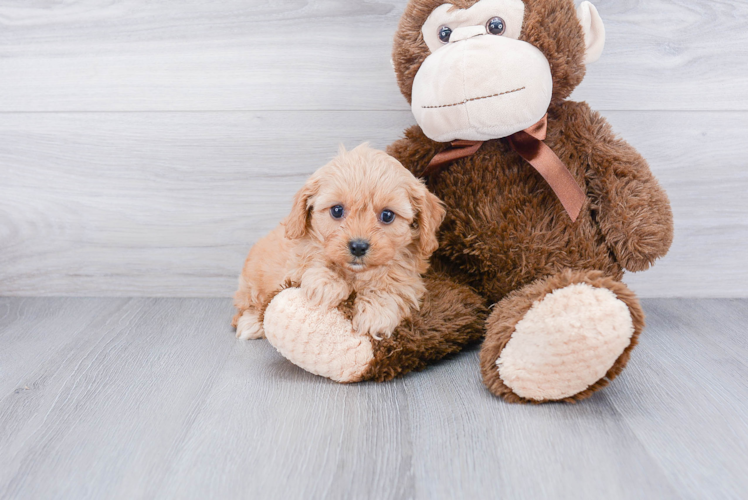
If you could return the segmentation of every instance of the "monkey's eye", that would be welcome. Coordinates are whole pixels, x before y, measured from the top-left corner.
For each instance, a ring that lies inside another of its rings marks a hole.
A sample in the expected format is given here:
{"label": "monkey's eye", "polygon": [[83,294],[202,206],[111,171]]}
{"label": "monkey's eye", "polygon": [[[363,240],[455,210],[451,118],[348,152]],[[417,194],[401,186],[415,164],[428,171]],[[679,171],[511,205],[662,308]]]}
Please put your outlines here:
{"label": "monkey's eye", "polygon": [[487,32],[494,35],[502,35],[505,31],[505,24],[504,20],[500,17],[494,17],[489,19],[486,25]]}
{"label": "monkey's eye", "polygon": [[452,31],[452,29],[447,26],[441,26],[438,31],[438,36],[441,42],[445,44],[449,43],[449,41]]}
{"label": "monkey's eye", "polygon": [[380,221],[385,224],[391,224],[395,219],[395,213],[390,210],[386,209],[381,212],[381,213],[379,217]]}
{"label": "monkey's eye", "polygon": [[343,218],[344,214],[344,207],[341,205],[335,205],[337,206],[333,206],[330,210],[330,213],[332,218],[338,220]]}

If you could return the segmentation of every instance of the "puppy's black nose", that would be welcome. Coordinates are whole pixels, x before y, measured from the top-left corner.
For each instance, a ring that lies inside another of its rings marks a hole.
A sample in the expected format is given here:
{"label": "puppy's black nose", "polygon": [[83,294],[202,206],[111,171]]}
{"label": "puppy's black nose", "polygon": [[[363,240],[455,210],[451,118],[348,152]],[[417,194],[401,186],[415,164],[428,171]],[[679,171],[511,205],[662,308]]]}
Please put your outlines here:
{"label": "puppy's black nose", "polygon": [[367,252],[370,246],[369,242],[365,240],[360,239],[356,239],[349,242],[349,248],[350,252],[353,256],[360,257],[364,256]]}

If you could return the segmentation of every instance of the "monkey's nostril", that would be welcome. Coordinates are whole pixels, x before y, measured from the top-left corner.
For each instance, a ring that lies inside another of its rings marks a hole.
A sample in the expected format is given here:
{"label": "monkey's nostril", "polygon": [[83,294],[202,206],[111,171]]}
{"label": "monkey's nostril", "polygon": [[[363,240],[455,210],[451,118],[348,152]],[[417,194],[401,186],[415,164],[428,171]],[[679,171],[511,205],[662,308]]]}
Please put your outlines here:
{"label": "monkey's nostril", "polygon": [[365,240],[360,239],[356,239],[349,242],[349,248],[350,252],[353,256],[358,257],[364,256],[367,252],[370,246],[369,242]]}

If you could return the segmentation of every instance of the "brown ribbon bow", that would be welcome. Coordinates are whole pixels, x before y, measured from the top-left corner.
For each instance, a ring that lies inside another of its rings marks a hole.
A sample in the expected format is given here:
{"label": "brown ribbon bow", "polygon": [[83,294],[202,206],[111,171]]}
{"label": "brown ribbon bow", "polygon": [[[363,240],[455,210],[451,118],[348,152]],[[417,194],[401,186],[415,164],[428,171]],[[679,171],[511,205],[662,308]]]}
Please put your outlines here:
{"label": "brown ribbon bow", "polygon": [[[572,221],[576,221],[585,200],[586,196],[562,161],[558,157],[543,141],[546,137],[547,129],[547,114],[533,126],[509,136],[508,141],[514,150],[540,173],[553,190],[569,215]],[[458,159],[470,156],[479,150],[483,142],[458,140],[451,143],[451,147],[437,154],[431,161],[424,171],[422,176],[429,176],[440,171],[444,166]]]}

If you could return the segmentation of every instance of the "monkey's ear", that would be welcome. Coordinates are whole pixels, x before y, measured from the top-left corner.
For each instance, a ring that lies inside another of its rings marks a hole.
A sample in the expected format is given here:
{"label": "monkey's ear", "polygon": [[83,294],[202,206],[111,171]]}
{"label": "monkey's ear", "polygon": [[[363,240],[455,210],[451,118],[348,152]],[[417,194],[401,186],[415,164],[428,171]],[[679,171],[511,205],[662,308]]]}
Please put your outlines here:
{"label": "monkey's ear", "polygon": [[597,61],[602,53],[605,43],[605,28],[602,20],[595,6],[588,1],[584,1],[579,6],[577,10],[577,14],[583,30],[586,49],[584,63],[587,64]]}
{"label": "monkey's ear", "polygon": [[311,198],[317,194],[319,189],[319,180],[313,177],[309,179],[306,183],[294,196],[291,212],[283,222],[285,229],[285,237],[289,239],[299,239],[306,235],[308,220],[311,208]]}

